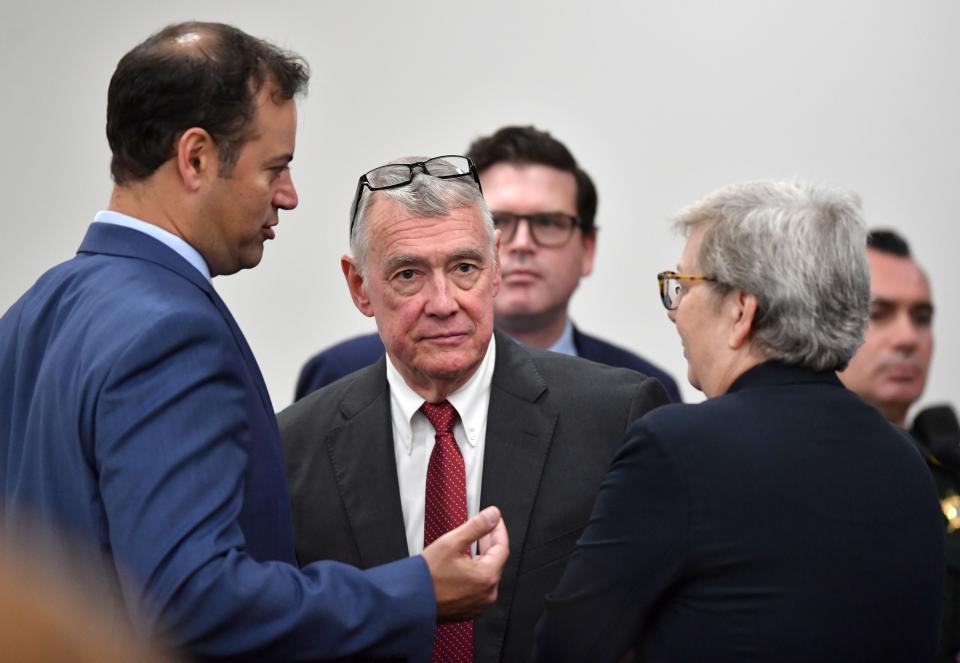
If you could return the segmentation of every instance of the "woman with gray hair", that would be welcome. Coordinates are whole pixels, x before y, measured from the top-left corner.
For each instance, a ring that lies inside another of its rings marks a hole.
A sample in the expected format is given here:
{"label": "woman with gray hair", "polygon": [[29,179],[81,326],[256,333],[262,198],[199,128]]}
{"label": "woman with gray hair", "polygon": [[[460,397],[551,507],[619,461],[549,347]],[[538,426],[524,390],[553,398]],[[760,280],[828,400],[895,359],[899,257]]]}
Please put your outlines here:
{"label": "woman with gray hair", "polygon": [[630,650],[641,661],[932,661],[935,656],[943,558],[939,509],[930,476],[909,439],[840,383],[836,376],[863,340],[870,301],[865,232],[855,194],[796,182],[757,181],[725,188],[682,211],[675,225],[688,238],[676,271],[659,273],[661,298],[683,344],[690,382],[709,398],[703,404],[662,406],[635,422],[607,475],[588,524],[539,624],[535,659],[546,661],[617,660]]}

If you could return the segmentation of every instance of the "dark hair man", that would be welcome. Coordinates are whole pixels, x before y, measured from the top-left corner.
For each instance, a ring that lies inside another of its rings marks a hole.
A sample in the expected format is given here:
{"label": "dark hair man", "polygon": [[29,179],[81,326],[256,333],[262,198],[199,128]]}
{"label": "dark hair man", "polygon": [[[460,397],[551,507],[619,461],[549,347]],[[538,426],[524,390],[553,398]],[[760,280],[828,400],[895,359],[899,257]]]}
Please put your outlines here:
{"label": "dark hair man", "polygon": [[[675,382],[667,373],[632,353],[580,331],[568,317],[569,302],[580,281],[592,271],[596,249],[596,225],[597,193],[592,181],[563,144],[548,133],[529,126],[509,126],[473,142],[466,156],[473,160],[479,173],[484,196],[501,236],[499,256],[503,275],[500,291],[494,302],[497,329],[526,345],[577,356],[608,365],[633,369],[661,380],[674,402],[682,400]],[[376,333],[342,342],[314,356],[302,369],[296,391],[296,399],[376,360],[383,354],[383,346]]]}
{"label": "dark hair man", "polygon": [[[326,659],[358,654],[423,660],[428,656],[436,619],[470,618],[493,601],[507,550],[506,532],[494,508],[438,541],[422,555],[364,571],[327,561],[296,569],[289,502],[276,420],[259,368],[239,328],[213,287],[210,278],[257,266],[278,222],[278,211],[293,209],[298,201],[289,168],[295,150],[296,96],[308,83],[304,61],[225,24],[191,22],[168,26],[123,56],[109,86],[107,124],[115,185],[107,211],[97,214],[75,258],[49,270],[0,320],[0,493],[6,513],[3,528],[12,538],[28,517],[56,523],[74,536],[93,541],[113,559],[105,574],[120,585],[124,607],[141,631],[201,658],[246,657],[263,660]],[[466,559],[460,551],[473,540],[492,531],[477,560]]]}
{"label": "dark hair man", "polygon": [[463,156],[402,159],[362,175],[351,221],[351,252],[341,263],[353,301],[363,314],[374,318],[387,352],[377,362],[305,397],[279,415],[293,504],[298,559],[335,559],[365,567],[417,554],[432,538],[489,504],[497,504],[509,524],[515,552],[504,569],[497,603],[470,626],[436,634],[434,661],[523,661],[531,651],[533,626],[586,519],[603,474],[629,422],[668,399],[659,382],[637,373],[521,346],[493,329],[495,295],[502,286],[494,225],[479,188],[476,171]]}
{"label": "dark hair man", "polygon": [[[913,258],[907,240],[892,230],[873,230],[867,240],[871,295],[869,324],[864,342],[840,376],[845,385],[878,409],[891,422],[901,428],[907,428],[908,411],[921,396],[925,387],[934,344],[932,324],[934,311],[929,281],[921,268]],[[960,496],[960,428],[956,415],[949,405],[932,406],[917,414],[909,431],[927,462],[937,486],[946,528],[946,577],[940,639],[940,660],[953,662],[960,653]]]}

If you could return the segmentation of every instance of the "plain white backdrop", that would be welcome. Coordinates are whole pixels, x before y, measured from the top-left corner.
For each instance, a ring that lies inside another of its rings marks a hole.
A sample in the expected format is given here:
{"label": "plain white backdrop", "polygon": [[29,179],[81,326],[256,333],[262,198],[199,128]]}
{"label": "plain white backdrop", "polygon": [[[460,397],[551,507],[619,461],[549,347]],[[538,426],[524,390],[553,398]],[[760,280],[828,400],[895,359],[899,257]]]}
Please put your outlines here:
{"label": "plain white backdrop", "polygon": [[960,238],[960,3],[956,0],[876,0],[582,2],[351,2],[130,1],[15,3],[5,0],[0,11],[3,148],[0,175],[5,233],[0,246],[0,311],[5,310],[50,266],[73,255],[89,222],[110,197],[109,152],[104,133],[107,84],[118,59],[139,41],[168,23],[189,19],[223,21],[302,54],[313,68],[310,93],[300,106],[297,152],[292,168],[302,203],[282,216],[259,268],[213,281],[244,330],[262,369],[276,409],[289,405],[300,366],[313,352],[349,336],[374,330],[374,324],[353,308],[340,272],[339,257],[347,248],[348,210],[358,175],[399,155],[462,153],[473,139],[506,124],[534,124],[563,140],[599,185],[599,236],[597,268],[574,297],[573,317],[584,330],[628,347],[674,373],[689,401],[702,398],[687,383],[681,347],[657,297],[655,273],[675,265],[683,242],[670,231],[669,219],[679,208],[723,185],[757,177],[797,177],[847,186],[862,195],[868,225],[893,227],[908,236],[934,287],[936,348],[925,403],[958,402],[960,307],[957,251]]}

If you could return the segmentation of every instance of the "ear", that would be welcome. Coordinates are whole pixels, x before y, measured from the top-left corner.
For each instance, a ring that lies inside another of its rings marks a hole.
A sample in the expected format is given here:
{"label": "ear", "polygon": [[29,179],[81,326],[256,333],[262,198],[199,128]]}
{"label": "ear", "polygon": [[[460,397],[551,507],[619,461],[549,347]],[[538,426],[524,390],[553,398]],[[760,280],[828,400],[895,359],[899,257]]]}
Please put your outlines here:
{"label": "ear", "polygon": [[593,268],[596,248],[596,230],[588,235],[583,235],[581,238],[583,248],[583,252],[581,262],[581,277],[589,276],[592,272]]}
{"label": "ear", "polygon": [[728,347],[732,349],[737,350],[745,346],[749,343],[751,333],[758,307],[757,298],[751,294],[747,294],[742,291],[737,291],[730,294],[729,313],[732,324],[728,338]]}
{"label": "ear", "polygon": [[176,163],[178,172],[185,187],[191,192],[199,190],[203,183],[211,177],[219,174],[219,152],[211,136],[206,130],[197,127],[193,127],[183,132],[177,142]]}
{"label": "ear", "polygon": [[367,293],[364,277],[357,267],[355,257],[346,254],[341,257],[341,267],[347,283],[350,293],[355,305],[361,313],[368,317],[374,317],[374,311]]}
{"label": "ear", "polygon": [[499,252],[501,244],[501,231],[497,228],[495,231],[494,263],[493,267],[492,292],[494,297],[498,294],[500,289],[502,276]]}

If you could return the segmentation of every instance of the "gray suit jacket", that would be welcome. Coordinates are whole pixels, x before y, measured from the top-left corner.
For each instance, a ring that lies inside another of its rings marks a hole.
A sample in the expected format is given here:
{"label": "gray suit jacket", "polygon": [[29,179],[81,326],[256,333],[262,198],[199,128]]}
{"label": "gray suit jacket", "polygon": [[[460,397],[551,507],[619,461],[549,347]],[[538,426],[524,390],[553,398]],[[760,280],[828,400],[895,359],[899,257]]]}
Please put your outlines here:
{"label": "gray suit jacket", "polygon": [[[522,661],[530,658],[534,626],[543,609],[544,597],[555,585],[589,516],[601,482],[630,422],[669,399],[659,382],[640,374],[554,353],[523,348],[499,333],[489,408],[481,489],[481,507],[496,505],[501,509],[510,535],[511,556],[504,570],[496,603],[475,621],[474,649],[475,661]],[[279,414],[293,507],[296,548],[300,564],[330,558],[365,568],[408,557],[394,455],[389,392],[384,358],[377,362],[305,397]]]}

